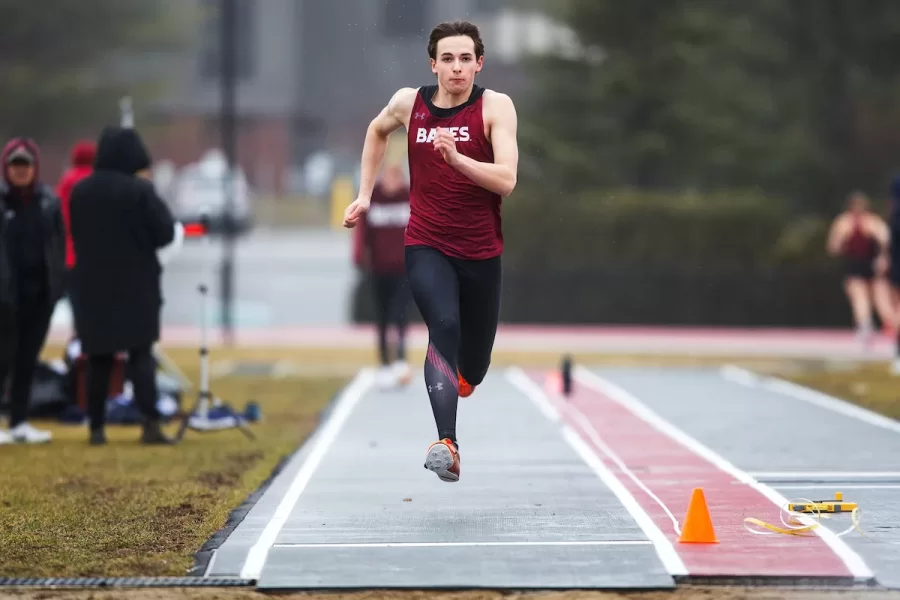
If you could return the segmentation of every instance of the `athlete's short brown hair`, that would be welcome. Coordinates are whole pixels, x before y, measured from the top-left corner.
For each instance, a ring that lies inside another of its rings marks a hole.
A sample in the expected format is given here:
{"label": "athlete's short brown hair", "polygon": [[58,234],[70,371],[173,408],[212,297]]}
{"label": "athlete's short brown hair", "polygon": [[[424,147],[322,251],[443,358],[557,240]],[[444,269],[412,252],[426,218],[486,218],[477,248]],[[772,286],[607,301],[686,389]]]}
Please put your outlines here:
{"label": "athlete's short brown hair", "polygon": [[484,52],[484,45],[478,27],[472,23],[467,21],[449,21],[438,24],[434,27],[429,37],[428,46],[428,54],[432,60],[436,60],[436,54],[438,42],[444,38],[458,36],[469,36],[474,42],[476,59],[481,58]]}

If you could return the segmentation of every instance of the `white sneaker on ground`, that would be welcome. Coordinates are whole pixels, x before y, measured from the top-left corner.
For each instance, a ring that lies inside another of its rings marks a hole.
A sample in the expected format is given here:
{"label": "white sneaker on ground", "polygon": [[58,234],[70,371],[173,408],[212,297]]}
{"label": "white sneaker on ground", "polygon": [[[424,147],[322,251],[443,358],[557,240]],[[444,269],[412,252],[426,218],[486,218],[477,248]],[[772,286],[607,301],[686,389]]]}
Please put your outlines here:
{"label": "white sneaker on ground", "polygon": [[873,330],[871,326],[862,326],[857,328],[856,335],[857,342],[860,346],[861,350],[866,351],[870,349],[873,339]]}
{"label": "white sneaker on ground", "polygon": [[9,444],[14,443],[13,437],[8,431],[4,429],[0,429],[0,445]]}
{"label": "white sneaker on ground", "polygon": [[380,390],[385,390],[391,388],[395,385],[396,381],[394,370],[388,364],[380,367],[376,375],[376,383]]}
{"label": "white sneaker on ground", "polygon": [[896,358],[892,361],[891,370],[892,375],[896,376],[900,375],[900,357]]}
{"label": "white sneaker on ground", "polygon": [[396,361],[393,366],[394,375],[398,384],[407,385],[411,382],[411,370],[409,364],[404,361]]}
{"label": "white sneaker on ground", "polygon": [[25,421],[9,431],[14,442],[34,444],[46,443],[52,440],[52,434],[48,431],[38,430]]}

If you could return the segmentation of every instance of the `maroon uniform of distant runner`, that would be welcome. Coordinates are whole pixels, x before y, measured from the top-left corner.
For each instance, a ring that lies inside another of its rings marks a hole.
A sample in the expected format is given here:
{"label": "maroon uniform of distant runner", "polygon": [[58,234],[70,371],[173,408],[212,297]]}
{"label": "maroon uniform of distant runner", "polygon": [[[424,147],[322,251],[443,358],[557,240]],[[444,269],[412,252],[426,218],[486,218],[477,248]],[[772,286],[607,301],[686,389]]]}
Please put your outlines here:
{"label": "maroon uniform of distant runner", "polygon": [[[405,277],[405,231],[409,216],[409,191],[402,168],[398,163],[386,167],[382,180],[373,189],[369,210],[357,227],[354,252],[355,264],[368,272],[374,295],[375,320],[381,369],[378,374],[379,383],[386,388],[397,383],[408,383],[412,374],[406,361],[406,336],[408,321],[409,288]],[[388,341],[388,331],[392,326],[397,330],[397,341],[393,358]]]}
{"label": "maroon uniform of distant runner", "polygon": [[410,213],[409,194],[405,187],[389,193],[380,186],[376,186],[372,196],[372,202],[365,219],[361,221],[355,240],[354,255],[357,264],[371,269],[375,274],[404,274],[404,252],[405,232]]}
{"label": "maroon uniform of distant runner", "polygon": [[424,245],[432,247],[449,256],[472,260],[488,259],[502,254],[503,244],[500,195],[481,187],[447,163],[433,145],[437,129],[446,128],[453,134],[458,152],[480,162],[492,163],[494,159],[492,145],[486,136],[482,112],[484,88],[475,85],[468,101],[461,105],[450,109],[435,107],[431,99],[438,89],[438,85],[420,87],[414,102],[408,132],[408,154],[410,177],[410,217],[406,232],[406,245]]}

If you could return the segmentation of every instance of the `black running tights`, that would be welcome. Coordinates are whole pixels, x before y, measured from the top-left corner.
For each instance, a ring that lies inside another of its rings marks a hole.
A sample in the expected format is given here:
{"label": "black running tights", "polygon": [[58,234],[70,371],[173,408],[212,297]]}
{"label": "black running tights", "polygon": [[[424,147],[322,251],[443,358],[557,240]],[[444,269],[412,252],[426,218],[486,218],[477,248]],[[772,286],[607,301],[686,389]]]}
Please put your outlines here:
{"label": "black running tights", "polygon": [[457,443],[456,430],[458,395],[458,373],[471,385],[481,384],[488,370],[499,319],[501,294],[502,268],[500,256],[484,260],[465,260],[449,257],[430,247],[408,246],[405,252],[406,271],[412,295],[430,333],[424,369],[425,380],[440,440],[448,438]]}

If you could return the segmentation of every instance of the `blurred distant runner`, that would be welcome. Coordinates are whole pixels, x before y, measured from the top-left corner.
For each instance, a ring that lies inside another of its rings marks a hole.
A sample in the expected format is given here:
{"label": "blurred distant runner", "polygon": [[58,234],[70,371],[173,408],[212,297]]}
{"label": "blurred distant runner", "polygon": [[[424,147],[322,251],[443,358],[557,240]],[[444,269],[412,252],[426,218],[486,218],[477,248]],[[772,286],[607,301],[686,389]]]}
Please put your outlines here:
{"label": "blurred distant runner", "polygon": [[872,334],[872,306],[874,305],[885,328],[891,331],[896,330],[895,313],[890,301],[890,291],[886,277],[890,263],[889,256],[890,233],[884,220],[870,210],[866,196],[860,192],[854,192],[849,198],[847,210],[836,217],[828,234],[827,249],[832,256],[842,256],[844,261],[845,291],[850,302],[858,337],[863,344],[869,344]]}
{"label": "blurred distant runner", "polygon": [[9,376],[9,431],[0,430],[0,444],[16,442],[33,443],[50,442],[51,433],[33,428],[27,421],[35,368],[49,329],[54,307],[63,293],[65,266],[65,236],[59,201],[51,188],[41,182],[39,148],[31,139],[16,138],[7,143],[2,153],[3,178],[0,182],[0,394]]}
{"label": "blurred distant runner", "polygon": [[[381,367],[378,376],[380,387],[389,387],[398,382],[406,385],[412,376],[406,358],[406,340],[408,320],[409,290],[405,275],[404,242],[406,226],[409,218],[409,191],[401,165],[390,165],[385,168],[382,177],[373,190],[370,207],[365,218],[360,220],[356,233],[354,251],[356,265],[370,272],[374,293],[379,356]],[[389,351],[388,330],[389,326],[394,326],[397,334],[396,355],[393,360]]]}
{"label": "blurred distant runner", "polygon": [[511,194],[517,182],[518,149],[516,140],[517,118],[513,102],[506,95],[474,85],[475,74],[482,70],[484,47],[478,28],[467,21],[440,23],[431,32],[427,48],[437,85],[400,89],[368,127],[363,151],[359,197],[345,211],[344,226],[354,227],[370,208],[376,172],[383,159],[389,134],[404,125],[407,131],[412,209],[405,239],[405,264],[412,295],[430,333],[423,373],[440,439],[427,449],[425,466],[445,482],[458,481],[461,472],[456,430],[458,397],[468,397],[488,372],[500,313],[503,238],[501,224],[501,198]]}

